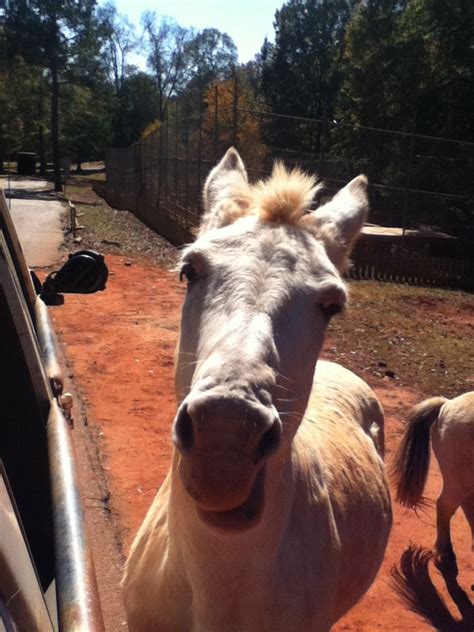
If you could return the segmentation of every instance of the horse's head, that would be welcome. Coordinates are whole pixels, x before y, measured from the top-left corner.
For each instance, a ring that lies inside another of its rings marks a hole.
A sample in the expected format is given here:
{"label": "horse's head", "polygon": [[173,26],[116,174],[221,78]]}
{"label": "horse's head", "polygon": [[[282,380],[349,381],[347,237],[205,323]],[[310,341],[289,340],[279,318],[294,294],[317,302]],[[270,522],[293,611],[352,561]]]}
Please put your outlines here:
{"label": "horse's head", "polygon": [[209,175],[204,190],[205,212],[197,240],[184,251],[180,275],[187,280],[188,288],[183,308],[176,376],[177,392],[181,403],[173,427],[173,441],[179,453],[178,466],[181,480],[204,521],[224,529],[241,530],[255,524],[262,510],[264,499],[266,462],[284,458],[307,404],[316,363],[330,316],[345,307],[346,291],[341,276],[352,243],[362,227],[367,209],[366,179],[360,176],[352,181],[328,203],[312,212],[309,208],[318,187],[314,178],[298,171],[288,172],[278,164],[269,180],[250,186],[243,163],[235,150],[230,149]]}

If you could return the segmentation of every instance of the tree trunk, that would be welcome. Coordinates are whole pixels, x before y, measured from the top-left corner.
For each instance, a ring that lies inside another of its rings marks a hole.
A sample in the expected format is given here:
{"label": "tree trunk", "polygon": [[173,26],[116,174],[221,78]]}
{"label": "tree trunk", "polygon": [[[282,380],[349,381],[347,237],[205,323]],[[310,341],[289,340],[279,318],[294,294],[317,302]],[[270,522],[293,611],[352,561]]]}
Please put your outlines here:
{"label": "tree trunk", "polygon": [[40,174],[42,177],[46,177],[46,165],[45,144],[44,123],[43,125],[44,115],[44,97],[43,90],[40,90],[38,101],[37,103],[38,107],[38,150],[40,166]]}
{"label": "tree trunk", "polygon": [[38,130],[38,148],[40,167],[40,175],[44,177],[46,176],[46,162],[45,153],[44,130],[44,126],[40,122]]}
{"label": "tree trunk", "polygon": [[52,145],[52,152],[54,176],[54,181],[55,191],[62,191],[62,186],[60,165],[59,146],[59,91],[58,70],[56,60],[53,56],[51,67],[52,86],[51,97],[51,123]]}

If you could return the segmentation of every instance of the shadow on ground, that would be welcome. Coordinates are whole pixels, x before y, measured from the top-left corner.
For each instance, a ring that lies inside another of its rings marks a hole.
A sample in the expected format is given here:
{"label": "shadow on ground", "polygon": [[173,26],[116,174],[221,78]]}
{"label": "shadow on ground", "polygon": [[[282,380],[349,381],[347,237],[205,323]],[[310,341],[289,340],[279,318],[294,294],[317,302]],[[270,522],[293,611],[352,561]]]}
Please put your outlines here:
{"label": "shadow on ground", "polygon": [[57,201],[57,192],[55,192],[54,188],[48,189],[38,189],[34,188],[30,189],[26,188],[5,188],[4,192],[6,197],[12,199],[17,199],[45,201]]}
{"label": "shadow on ground", "polygon": [[474,606],[464,589],[459,584],[453,571],[439,569],[445,583],[448,592],[461,617],[460,619],[453,617],[445,601],[438,591],[429,574],[429,565],[433,558],[432,551],[421,547],[409,546],[401,556],[399,566],[393,567],[391,574],[392,586],[408,609],[415,613],[440,632],[472,632],[474,628]]}

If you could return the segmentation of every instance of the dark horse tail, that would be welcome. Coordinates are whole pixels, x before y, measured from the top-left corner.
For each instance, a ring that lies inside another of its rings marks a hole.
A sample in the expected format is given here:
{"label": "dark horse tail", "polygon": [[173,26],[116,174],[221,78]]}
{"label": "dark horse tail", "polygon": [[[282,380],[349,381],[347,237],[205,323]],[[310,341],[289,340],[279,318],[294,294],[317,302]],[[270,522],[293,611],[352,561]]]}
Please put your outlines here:
{"label": "dark horse tail", "polygon": [[433,397],[422,402],[413,408],[408,419],[408,426],[394,459],[391,470],[397,486],[397,493],[396,498],[398,502],[407,507],[414,508],[422,502],[422,496],[428,473],[430,458],[430,431],[431,427],[438,417],[441,408],[448,399],[441,397]]}

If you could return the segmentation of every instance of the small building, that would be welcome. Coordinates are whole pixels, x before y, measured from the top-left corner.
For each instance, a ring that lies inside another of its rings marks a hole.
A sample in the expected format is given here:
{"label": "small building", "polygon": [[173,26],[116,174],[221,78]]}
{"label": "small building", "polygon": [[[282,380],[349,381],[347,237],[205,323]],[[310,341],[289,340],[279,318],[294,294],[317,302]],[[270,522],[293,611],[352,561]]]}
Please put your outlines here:
{"label": "small building", "polygon": [[35,175],[36,171],[36,154],[33,152],[18,152],[17,157],[17,173],[20,175]]}

